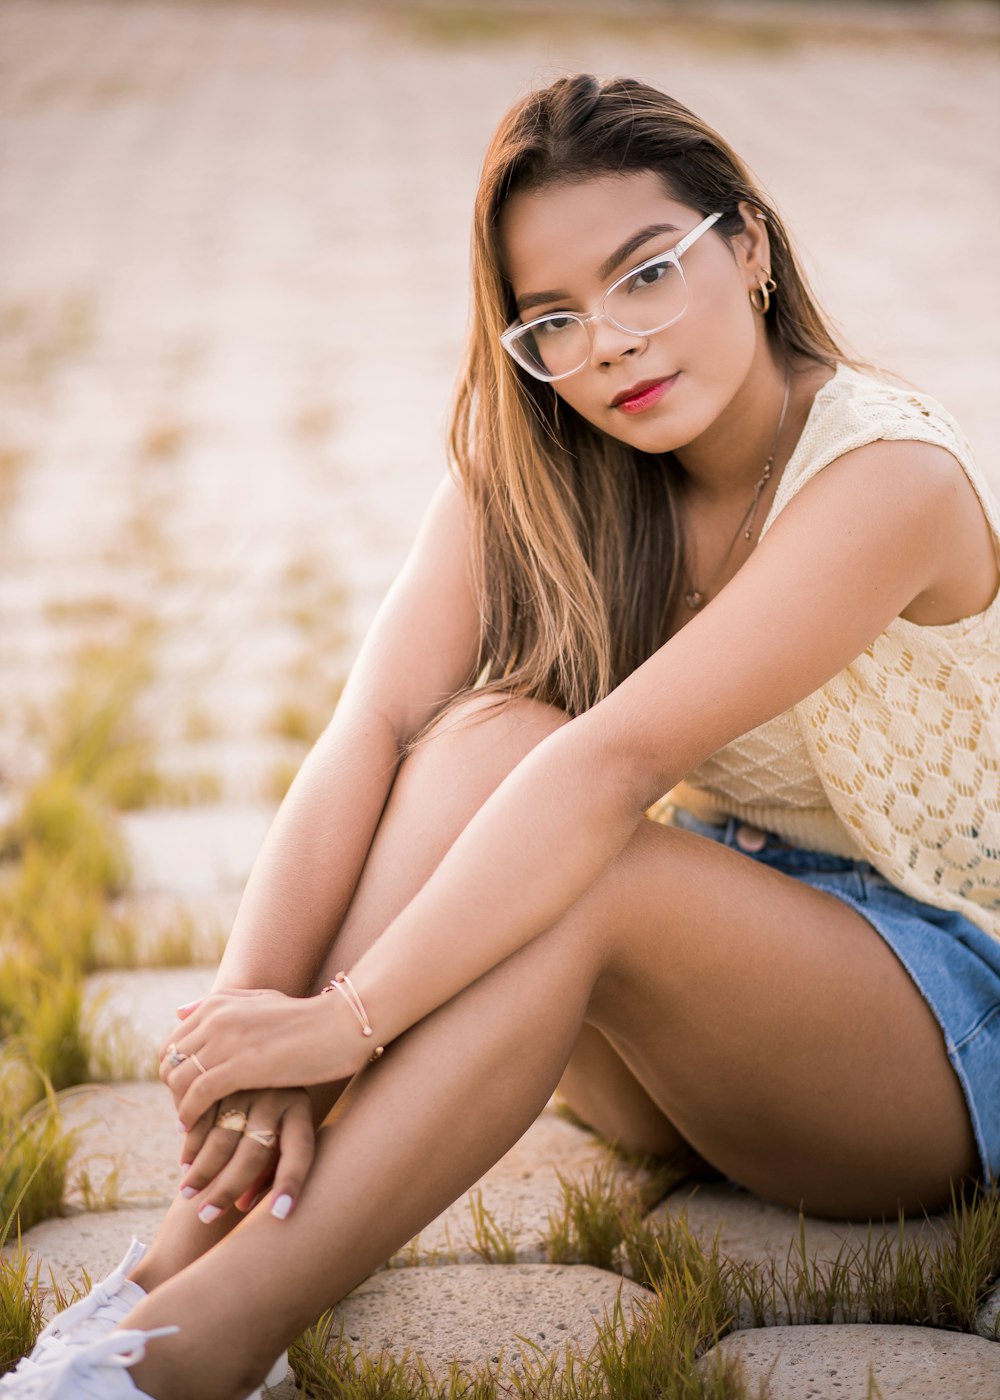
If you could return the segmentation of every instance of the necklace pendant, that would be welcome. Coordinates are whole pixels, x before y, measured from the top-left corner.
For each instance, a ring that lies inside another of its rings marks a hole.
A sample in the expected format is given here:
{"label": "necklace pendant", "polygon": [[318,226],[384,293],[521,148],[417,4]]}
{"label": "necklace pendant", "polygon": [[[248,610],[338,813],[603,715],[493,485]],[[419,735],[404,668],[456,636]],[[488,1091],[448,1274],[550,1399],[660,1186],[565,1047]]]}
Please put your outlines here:
{"label": "necklace pendant", "polygon": [[699,590],[693,589],[684,593],[684,600],[687,606],[693,611],[698,609],[704,604],[705,600],[703,593]]}

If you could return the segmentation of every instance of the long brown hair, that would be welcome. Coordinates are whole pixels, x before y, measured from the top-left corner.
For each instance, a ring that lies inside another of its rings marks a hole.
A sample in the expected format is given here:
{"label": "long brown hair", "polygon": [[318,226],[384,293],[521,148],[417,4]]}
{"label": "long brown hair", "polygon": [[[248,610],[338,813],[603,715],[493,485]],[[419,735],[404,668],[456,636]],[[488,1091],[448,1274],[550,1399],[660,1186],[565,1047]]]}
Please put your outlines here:
{"label": "long brown hair", "polygon": [[678,101],[638,81],[577,75],[525,96],[504,116],[487,151],[475,203],[472,245],[472,316],[465,362],[458,386],[449,443],[453,467],[462,485],[471,515],[482,620],[476,688],[541,699],[577,715],[596,703],[664,643],[682,585],[683,549],[676,499],[676,466],[671,453],[646,455],[600,432],[514,363],[500,345],[498,336],[516,316],[512,290],[504,273],[498,226],[503,203],[514,193],[606,174],[655,171],[675,198],[703,214],[723,211],[715,231],[731,238],[744,227],[737,205],[745,200],[765,215],[770,236],[771,270],[779,289],[766,316],[767,332],[779,357],[805,356],[831,366],[847,361],[797,264],[781,220],[728,144]]}

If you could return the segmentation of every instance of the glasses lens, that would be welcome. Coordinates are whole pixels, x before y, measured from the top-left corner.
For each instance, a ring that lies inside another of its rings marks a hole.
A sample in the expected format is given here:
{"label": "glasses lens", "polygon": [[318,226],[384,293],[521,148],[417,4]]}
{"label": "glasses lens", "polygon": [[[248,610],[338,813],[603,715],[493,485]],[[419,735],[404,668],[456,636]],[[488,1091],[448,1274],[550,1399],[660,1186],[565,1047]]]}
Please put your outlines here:
{"label": "glasses lens", "polygon": [[588,336],[584,325],[574,317],[553,315],[525,328],[513,338],[511,344],[522,364],[532,372],[546,379],[557,378],[577,370],[586,362],[589,352]]}
{"label": "glasses lens", "polygon": [[606,296],[604,306],[605,314],[624,330],[647,334],[663,328],[683,315],[688,303],[688,290],[679,262],[665,258],[648,263],[616,282]]}

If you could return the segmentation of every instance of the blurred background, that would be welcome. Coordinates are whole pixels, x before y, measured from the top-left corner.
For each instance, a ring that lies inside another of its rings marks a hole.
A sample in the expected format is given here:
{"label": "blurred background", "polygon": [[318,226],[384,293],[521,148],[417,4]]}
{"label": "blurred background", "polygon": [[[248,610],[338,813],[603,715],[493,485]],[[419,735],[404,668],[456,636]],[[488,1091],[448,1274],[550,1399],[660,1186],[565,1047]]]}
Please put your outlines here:
{"label": "blurred background", "polygon": [[[1000,8],[995,4],[670,4],[663,0],[341,3],[331,0],[0,0],[0,1227],[19,1209],[22,1229],[50,1214],[171,1198],[172,1131],[158,1085],[131,1082],[151,1075],[175,1005],[205,992],[260,840],[297,766],[329,716],[362,633],[399,565],[445,462],[443,433],[466,321],[468,224],[479,164],[494,123],[517,95],[571,71],[636,75],[664,88],[714,124],[744,156],[787,219],[821,299],[859,354],[904,374],[957,414],[993,483],[1000,486],[1000,259]],[[62,1115],[53,1092],[100,1078],[119,1081],[105,1134],[91,1099]]]}
{"label": "blurred background", "polygon": [[66,683],[81,643],[112,642],[144,623],[150,672],[141,697],[162,772],[185,788],[239,800],[274,796],[326,715],[359,636],[399,563],[444,461],[443,425],[466,324],[468,219],[481,155],[496,120],[517,94],[573,70],[634,74],[663,87],[712,122],[743,154],[787,217],[822,300],[860,353],[900,371],[953,409],[996,480],[1000,278],[994,235],[1000,208],[1000,9],[995,5],[560,3],[369,3],[157,0],[9,0],[0,7],[0,332],[0,781],[16,790],[45,762],[37,717]]}

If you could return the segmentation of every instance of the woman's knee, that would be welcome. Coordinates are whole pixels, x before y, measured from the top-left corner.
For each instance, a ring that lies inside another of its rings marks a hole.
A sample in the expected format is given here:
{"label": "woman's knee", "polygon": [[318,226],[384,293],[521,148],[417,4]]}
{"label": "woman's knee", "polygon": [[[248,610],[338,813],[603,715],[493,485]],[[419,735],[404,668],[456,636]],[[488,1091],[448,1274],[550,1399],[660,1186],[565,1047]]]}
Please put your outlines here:
{"label": "woman's knee", "polygon": [[411,764],[426,759],[439,761],[446,755],[460,759],[463,764],[480,762],[491,768],[497,765],[508,770],[513,767],[535,746],[568,721],[568,715],[556,707],[530,697],[491,693],[474,692],[433,721],[410,751],[406,761]]}

